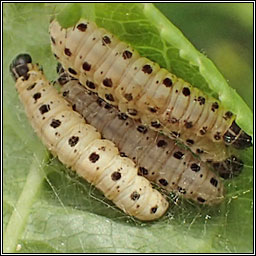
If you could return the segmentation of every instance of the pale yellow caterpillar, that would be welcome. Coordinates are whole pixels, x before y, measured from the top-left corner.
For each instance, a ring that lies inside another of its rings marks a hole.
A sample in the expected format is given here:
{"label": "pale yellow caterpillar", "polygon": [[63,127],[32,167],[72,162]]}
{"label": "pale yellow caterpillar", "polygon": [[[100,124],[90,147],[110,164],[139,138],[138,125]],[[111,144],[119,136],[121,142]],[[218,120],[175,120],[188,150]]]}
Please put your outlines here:
{"label": "pale yellow caterpillar", "polygon": [[[65,74],[58,78],[63,86],[61,90],[64,96],[72,105],[73,109],[82,114],[86,121],[97,129],[101,133],[103,137],[112,141],[119,149],[124,157],[128,157],[134,161],[139,167],[139,174],[156,183],[169,192],[175,192],[184,198],[193,200],[201,204],[213,204],[221,202],[223,198],[223,185],[219,177],[210,170],[205,164],[197,159],[187,150],[176,145],[175,141],[152,130],[148,129],[137,121],[133,120],[123,113],[119,113],[118,110],[102,100],[96,95],[90,92],[85,88],[81,86],[77,80],[73,80],[65,79]],[[222,175],[231,175],[231,170],[220,170]]]}
{"label": "pale yellow caterpillar", "polygon": [[95,23],[81,20],[75,25],[67,29],[61,28],[57,21],[53,20],[50,25],[50,31],[52,51],[58,60],[71,75],[78,78],[80,82],[90,90],[98,93],[98,95],[109,103],[118,106],[119,110],[136,119],[141,119],[142,123],[173,138],[179,139],[187,145],[192,151],[200,156],[202,160],[217,161],[225,160],[230,154],[226,145],[232,145],[239,150],[251,146],[251,137],[244,132],[235,122],[235,115],[221,106],[220,102],[214,98],[209,97],[183,80],[170,73],[166,69],[160,68],[158,64],[153,62],[146,58],[142,57],[126,43],[122,42],[104,29],[97,27]]}
{"label": "pale yellow caterpillar", "polygon": [[168,207],[168,203],[161,193],[153,189],[149,181],[143,177],[137,174],[138,171],[131,159],[121,157],[118,150],[111,141],[102,139],[100,133],[93,127],[87,124],[82,116],[72,110],[71,105],[51,86],[37,66],[32,64],[31,56],[25,54],[21,54],[15,58],[10,67],[10,69],[16,81],[16,86],[20,99],[24,106],[28,118],[35,131],[49,150],[58,157],[61,162],[75,170],[82,177],[102,191],[106,197],[114,202],[114,204],[128,214],[142,220],[147,221],[154,220],[162,216],[166,211]]}

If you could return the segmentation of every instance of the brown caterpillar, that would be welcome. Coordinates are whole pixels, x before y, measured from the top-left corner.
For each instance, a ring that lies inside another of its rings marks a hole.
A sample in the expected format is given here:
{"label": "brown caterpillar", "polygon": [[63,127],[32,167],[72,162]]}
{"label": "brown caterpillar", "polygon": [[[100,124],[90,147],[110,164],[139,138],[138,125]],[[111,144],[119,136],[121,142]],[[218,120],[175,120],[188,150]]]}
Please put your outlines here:
{"label": "brown caterpillar", "polygon": [[133,160],[139,167],[139,174],[156,183],[169,192],[175,192],[185,198],[193,200],[202,204],[213,204],[221,202],[223,198],[223,185],[221,181],[212,171],[207,168],[205,164],[196,159],[190,152],[176,145],[174,141],[163,135],[159,135],[157,131],[149,130],[139,122],[130,118],[125,114],[119,112],[116,108],[105,102],[96,95],[90,92],[85,88],[81,86],[77,80],[69,80],[65,73],[58,79],[63,86],[61,90],[65,98],[72,104],[73,108],[84,117],[86,121],[92,125],[101,133],[103,137],[112,141],[117,146],[124,156],[126,156]]}
{"label": "brown caterpillar", "polygon": [[232,145],[239,150],[251,146],[251,137],[241,130],[235,121],[235,116],[229,111],[223,108],[218,100],[207,96],[196,88],[162,68],[157,64],[144,57],[140,57],[138,53],[125,43],[121,42],[114,36],[102,28],[97,28],[96,23],[81,20],[73,27],[67,29],[61,28],[55,19],[50,25],[51,46],[55,56],[72,76],[78,78],[80,82],[90,90],[98,93],[98,95],[109,103],[118,106],[119,110],[136,119],[141,119],[142,123],[148,125],[152,128],[174,138],[179,139],[187,145],[195,153],[200,155],[202,160],[221,161],[227,158],[229,154],[225,145]]}
{"label": "brown caterpillar", "polygon": [[166,211],[168,207],[168,202],[157,190],[153,189],[149,181],[137,174],[138,170],[130,159],[121,157],[119,152],[112,142],[101,138],[100,133],[93,127],[87,124],[79,114],[73,111],[71,105],[50,85],[41,71],[33,64],[30,56],[25,53],[16,57],[12,63],[10,69],[16,81],[16,88],[19,94],[20,99],[24,106],[27,116],[31,123],[36,133],[51,152],[58,157],[61,162],[75,170],[78,174],[101,190],[107,198],[111,200],[121,209],[128,214],[142,220],[148,221],[156,219],[162,216]]}

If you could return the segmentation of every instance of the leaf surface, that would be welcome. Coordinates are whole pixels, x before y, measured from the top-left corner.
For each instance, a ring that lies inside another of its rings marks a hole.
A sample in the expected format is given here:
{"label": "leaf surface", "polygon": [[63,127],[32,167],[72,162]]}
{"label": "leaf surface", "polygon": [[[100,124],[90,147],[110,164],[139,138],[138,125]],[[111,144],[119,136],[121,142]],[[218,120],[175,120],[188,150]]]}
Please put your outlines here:
{"label": "leaf surface", "polygon": [[[55,159],[51,158],[41,143],[35,135],[26,118],[14,88],[14,84],[9,73],[9,64],[16,55],[23,52],[29,52],[35,61],[43,65],[45,73],[50,81],[55,79],[56,62],[51,53],[48,32],[48,25],[53,13],[58,13],[65,7],[68,13],[68,4],[19,4],[4,3],[3,11],[4,15],[4,75],[3,79],[4,149],[3,209],[4,217],[4,252],[38,253],[52,253],[93,252],[97,253],[130,252],[144,253],[197,252],[251,252],[253,244],[253,201],[252,150],[243,152],[243,158],[247,166],[238,178],[226,182],[226,201],[218,207],[200,207],[189,202],[183,201],[171,206],[166,216],[160,220],[152,223],[141,223],[125,215],[117,209],[89,184],[78,177]],[[128,3],[130,4],[82,4],[81,13],[116,34],[119,38],[128,42],[144,55],[210,94],[220,98],[232,111],[236,110],[244,129],[252,131],[252,114],[244,102],[226,84],[225,80],[209,60],[195,49],[187,40],[153,5]]]}

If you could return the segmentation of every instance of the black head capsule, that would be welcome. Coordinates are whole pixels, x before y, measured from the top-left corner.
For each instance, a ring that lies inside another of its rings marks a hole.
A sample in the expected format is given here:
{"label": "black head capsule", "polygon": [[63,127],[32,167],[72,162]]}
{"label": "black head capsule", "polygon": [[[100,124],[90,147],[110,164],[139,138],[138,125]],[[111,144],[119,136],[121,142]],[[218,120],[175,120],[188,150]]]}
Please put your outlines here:
{"label": "black head capsule", "polygon": [[32,62],[31,56],[27,54],[19,54],[12,62],[10,65],[10,71],[15,81],[16,80],[22,76],[26,79],[28,79],[28,72],[29,70],[27,64]]}
{"label": "black head capsule", "polygon": [[214,168],[219,174],[222,178],[226,179],[238,176],[241,172],[243,168],[244,164],[242,160],[238,159],[236,156],[232,155],[230,157],[225,160],[221,162],[216,162],[212,163],[212,164]]}
{"label": "black head capsule", "polygon": [[226,144],[230,145],[231,143],[235,148],[240,149],[244,149],[252,146],[252,140],[251,136],[250,136],[243,131],[241,129],[236,123],[235,121],[234,121],[227,132],[224,134],[223,138]]}
{"label": "black head capsule", "polygon": [[252,146],[252,137],[247,134],[243,131],[242,131],[239,136],[235,141],[233,144],[234,147],[238,149],[244,149]]}

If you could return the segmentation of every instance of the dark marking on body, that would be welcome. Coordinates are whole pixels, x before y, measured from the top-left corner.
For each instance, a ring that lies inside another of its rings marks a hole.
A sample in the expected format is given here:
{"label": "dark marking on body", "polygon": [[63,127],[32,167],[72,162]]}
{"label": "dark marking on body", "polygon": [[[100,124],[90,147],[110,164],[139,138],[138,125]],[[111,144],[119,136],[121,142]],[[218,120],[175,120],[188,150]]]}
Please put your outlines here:
{"label": "dark marking on body", "polygon": [[124,59],[130,59],[132,56],[132,52],[131,52],[127,50],[126,49],[123,53],[123,55],[122,55]]}
{"label": "dark marking on body", "polygon": [[147,64],[142,67],[142,71],[147,74],[151,74],[153,70],[151,66]]}
{"label": "dark marking on body", "polygon": [[81,31],[81,32],[85,32],[87,28],[87,24],[81,23],[77,25],[77,29]]}
{"label": "dark marking on body", "polygon": [[171,87],[172,85],[173,84],[171,79],[170,78],[166,78],[163,80],[163,84],[167,87]]}
{"label": "dark marking on body", "polygon": [[69,138],[68,143],[71,147],[73,147],[78,143],[79,139],[79,137],[75,136],[73,136]]}
{"label": "dark marking on body", "polygon": [[117,171],[115,173],[114,171],[111,175],[111,179],[114,181],[116,181],[120,179],[121,177],[121,173]]}
{"label": "dark marking on body", "polygon": [[140,198],[140,194],[136,191],[135,191],[131,194],[130,198],[134,201],[136,201]]}
{"label": "dark marking on body", "polygon": [[50,111],[50,105],[48,104],[42,104],[44,105],[40,106],[39,110],[42,115],[45,113],[48,113],[46,112]]}
{"label": "dark marking on body", "polygon": [[100,157],[99,155],[94,152],[90,154],[89,159],[93,164],[94,162],[95,164],[96,160],[97,162]]}
{"label": "dark marking on body", "polygon": [[107,87],[112,87],[113,83],[112,85],[112,80],[109,78],[105,78],[103,81],[103,85]]}
{"label": "dark marking on body", "polygon": [[70,50],[71,49],[65,48],[64,51],[65,55],[69,56],[69,58],[72,54]]}
{"label": "dark marking on body", "polygon": [[184,154],[182,152],[178,151],[174,152],[173,156],[177,159],[179,159],[179,160],[183,158]]}
{"label": "dark marking on body", "polygon": [[159,183],[164,186],[167,186],[168,184],[167,180],[163,178],[161,178],[160,180],[159,178]]}
{"label": "dark marking on body", "polygon": [[83,70],[88,71],[90,71],[91,67],[91,65],[87,62],[86,61],[84,62],[82,68],[83,66]]}
{"label": "dark marking on body", "polygon": [[41,99],[41,94],[39,91],[37,94],[36,92],[33,96],[33,97],[35,101],[35,104],[40,97]]}
{"label": "dark marking on body", "polygon": [[61,121],[57,119],[52,119],[52,121],[50,125],[51,127],[56,128],[60,126],[61,125]]}

